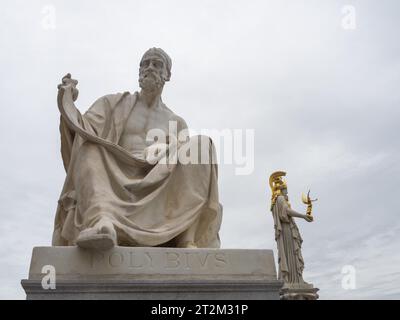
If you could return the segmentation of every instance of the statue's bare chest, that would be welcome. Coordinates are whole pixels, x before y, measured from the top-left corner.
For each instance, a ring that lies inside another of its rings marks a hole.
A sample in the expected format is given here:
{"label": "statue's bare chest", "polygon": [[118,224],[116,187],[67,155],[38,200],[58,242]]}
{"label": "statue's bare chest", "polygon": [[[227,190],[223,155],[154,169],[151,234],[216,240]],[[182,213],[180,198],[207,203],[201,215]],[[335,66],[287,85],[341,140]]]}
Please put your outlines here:
{"label": "statue's bare chest", "polygon": [[164,108],[149,108],[141,103],[139,101],[132,111],[127,120],[125,128],[125,134],[134,135],[146,135],[148,131],[154,129],[158,129],[162,130],[167,133],[168,129],[169,121],[171,117],[171,112]]}

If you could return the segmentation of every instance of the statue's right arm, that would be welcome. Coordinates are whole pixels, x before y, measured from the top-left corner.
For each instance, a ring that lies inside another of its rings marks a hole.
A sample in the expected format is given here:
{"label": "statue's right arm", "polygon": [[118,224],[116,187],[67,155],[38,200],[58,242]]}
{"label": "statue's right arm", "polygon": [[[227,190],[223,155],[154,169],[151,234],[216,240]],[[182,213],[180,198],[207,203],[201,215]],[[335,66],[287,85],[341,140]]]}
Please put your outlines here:
{"label": "statue's right arm", "polygon": [[305,216],[305,215],[298,212],[288,207],[286,208],[288,209],[286,209],[289,216],[297,218],[304,218]]}
{"label": "statue's right arm", "polygon": [[313,220],[313,219],[310,215],[298,213],[298,212],[290,208],[288,208],[288,212],[287,210],[288,215],[294,217],[301,218],[307,221],[308,222],[312,222]]}
{"label": "statue's right arm", "polygon": [[283,196],[279,197],[278,196],[278,201],[283,205],[285,212],[286,210],[287,215],[293,218],[299,218],[306,219],[306,215],[300,213],[290,208],[286,201],[287,200],[284,200]]}
{"label": "statue's right arm", "polygon": [[72,79],[70,74],[68,74],[62,79],[62,83],[58,87],[58,96],[57,100],[59,109],[61,114],[68,124],[71,124],[75,126],[79,126],[82,116],[80,112],[76,107],[74,103],[78,96],[79,92],[76,86],[79,81]]}

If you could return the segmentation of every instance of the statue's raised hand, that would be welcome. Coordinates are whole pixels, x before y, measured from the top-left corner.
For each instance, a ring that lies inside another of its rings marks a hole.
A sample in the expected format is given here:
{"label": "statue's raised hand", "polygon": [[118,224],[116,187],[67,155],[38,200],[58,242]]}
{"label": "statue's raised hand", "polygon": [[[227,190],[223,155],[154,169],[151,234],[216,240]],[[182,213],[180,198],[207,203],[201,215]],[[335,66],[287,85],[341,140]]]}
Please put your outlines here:
{"label": "statue's raised hand", "polygon": [[308,222],[313,222],[314,218],[313,220],[313,216],[306,214],[305,216],[304,214],[304,219]]}
{"label": "statue's raised hand", "polygon": [[73,101],[76,101],[78,97],[79,93],[79,91],[76,87],[78,83],[78,81],[74,79],[71,78],[71,74],[69,73],[62,78],[62,83],[58,85],[58,89],[61,90],[68,91],[66,90],[71,90],[72,96]]}

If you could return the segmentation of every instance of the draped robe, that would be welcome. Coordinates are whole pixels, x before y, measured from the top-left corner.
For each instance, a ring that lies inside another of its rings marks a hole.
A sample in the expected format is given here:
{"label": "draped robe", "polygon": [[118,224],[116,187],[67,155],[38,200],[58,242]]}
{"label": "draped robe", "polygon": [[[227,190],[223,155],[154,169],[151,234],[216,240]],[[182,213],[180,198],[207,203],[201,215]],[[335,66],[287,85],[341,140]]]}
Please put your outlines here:
{"label": "draped robe", "polygon": [[[216,155],[214,146],[209,138],[206,148],[209,153],[210,164],[163,164],[159,162],[153,165],[129,153],[118,144],[129,117],[138,99],[138,93],[132,94],[126,92],[122,94],[108,95],[98,99],[88,111],[82,115],[65,96],[59,95],[59,106],[61,114],[60,130],[61,134],[61,152],[67,176],[58,202],[53,235],[53,246],[66,246],[75,245],[77,237],[82,230],[92,227],[103,217],[111,219],[117,233],[118,245],[131,246],[178,246],[178,238],[192,226],[196,226],[194,243],[199,247],[217,248],[221,245],[218,234],[222,218],[222,207],[219,202],[218,196]],[[194,143],[193,136],[187,143]]]}
{"label": "draped robe", "polygon": [[279,279],[283,279],[285,283],[305,284],[302,275],[304,267],[304,262],[301,251],[302,239],[298,228],[293,218],[289,215],[289,211],[292,210],[283,195],[277,196],[276,203],[272,206],[272,211],[275,227],[275,239],[277,243],[278,249]]}

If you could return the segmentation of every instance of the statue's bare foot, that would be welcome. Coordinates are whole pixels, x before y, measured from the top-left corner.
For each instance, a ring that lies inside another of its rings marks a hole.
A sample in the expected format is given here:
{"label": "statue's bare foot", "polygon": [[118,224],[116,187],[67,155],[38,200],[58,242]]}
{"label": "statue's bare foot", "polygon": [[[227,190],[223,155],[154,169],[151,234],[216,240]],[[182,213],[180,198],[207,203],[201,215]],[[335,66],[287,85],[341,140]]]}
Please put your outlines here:
{"label": "statue's bare foot", "polygon": [[93,228],[84,229],[79,235],[77,241],[77,245],[82,248],[88,249],[107,250],[113,248],[117,243],[117,237],[115,229],[111,221],[103,217]]}
{"label": "statue's bare foot", "polygon": [[195,249],[199,247],[193,242],[191,241],[187,241],[185,242],[184,242],[182,247],[184,248],[191,249]]}

